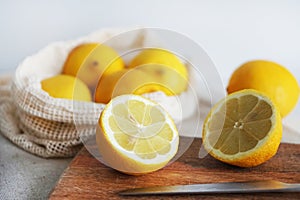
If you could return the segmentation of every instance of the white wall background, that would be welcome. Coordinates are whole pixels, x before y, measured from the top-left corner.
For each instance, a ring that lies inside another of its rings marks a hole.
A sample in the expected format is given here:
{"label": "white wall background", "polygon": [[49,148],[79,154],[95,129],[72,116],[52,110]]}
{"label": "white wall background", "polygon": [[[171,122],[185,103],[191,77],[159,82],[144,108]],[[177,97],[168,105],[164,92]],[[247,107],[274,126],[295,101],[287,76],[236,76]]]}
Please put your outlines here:
{"label": "white wall background", "polygon": [[300,81],[300,1],[294,0],[252,0],[247,1],[229,0],[225,1],[219,0],[209,0],[205,1],[197,0],[153,0],[149,1],[131,0],[124,1],[120,0],[101,1],[97,0],[53,0],[49,1],[29,0],[0,0],[0,73],[6,73],[15,69],[18,63],[27,56],[32,54],[41,48],[54,41],[72,39],[104,27],[128,27],[145,26],[167,28],[185,34],[204,47],[216,64],[226,86],[229,77],[233,70],[243,62],[253,59],[267,59],[275,61],[287,67]]}

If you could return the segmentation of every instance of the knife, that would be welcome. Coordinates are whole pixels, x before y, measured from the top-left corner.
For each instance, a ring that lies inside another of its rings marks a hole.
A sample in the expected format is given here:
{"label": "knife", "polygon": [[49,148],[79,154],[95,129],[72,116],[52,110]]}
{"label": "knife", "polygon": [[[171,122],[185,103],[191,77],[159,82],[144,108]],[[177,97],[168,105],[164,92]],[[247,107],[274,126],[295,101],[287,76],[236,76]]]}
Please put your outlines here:
{"label": "knife", "polygon": [[118,195],[127,195],[125,196],[134,195],[156,195],[179,194],[198,194],[221,193],[248,193],[271,192],[300,192],[300,184],[292,184],[284,183],[279,181],[271,180],[263,180],[259,181],[237,182],[214,183],[206,184],[175,185],[171,186],[161,186],[141,188],[137,188],[120,191]]}

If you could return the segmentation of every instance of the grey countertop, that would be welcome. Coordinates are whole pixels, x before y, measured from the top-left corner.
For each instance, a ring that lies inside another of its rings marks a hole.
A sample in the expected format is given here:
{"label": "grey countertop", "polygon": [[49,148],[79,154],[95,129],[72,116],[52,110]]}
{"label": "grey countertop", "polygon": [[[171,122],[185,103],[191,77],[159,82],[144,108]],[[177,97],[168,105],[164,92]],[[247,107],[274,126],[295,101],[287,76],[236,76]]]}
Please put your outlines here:
{"label": "grey countertop", "polygon": [[46,159],[38,157],[24,151],[16,146],[7,139],[0,133],[0,200],[21,199],[31,199],[29,200],[38,199],[47,199],[63,171],[67,167],[71,160],[71,158],[65,159]]}

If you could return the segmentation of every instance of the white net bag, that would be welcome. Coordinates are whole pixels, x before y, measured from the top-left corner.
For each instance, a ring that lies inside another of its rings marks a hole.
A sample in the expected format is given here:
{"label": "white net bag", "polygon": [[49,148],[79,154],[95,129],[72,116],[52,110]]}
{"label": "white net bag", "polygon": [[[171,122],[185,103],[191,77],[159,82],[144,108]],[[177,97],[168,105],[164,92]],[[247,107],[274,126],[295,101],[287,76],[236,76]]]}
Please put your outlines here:
{"label": "white net bag", "polygon": [[[74,156],[81,147],[82,143],[80,138],[95,134],[96,125],[98,121],[99,116],[105,105],[91,102],[75,102],[71,100],[54,98],[41,89],[40,81],[44,79],[61,73],[63,64],[69,53],[74,47],[82,43],[91,42],[97,42],[101,43],[124,31],[115,29],[104,29],[79,39],[70,41],[53,43],[40,51],[36,54],[27,58],[19,65],[11,82],[7,78],[1,79],[0,96],[0,110],[1,114],[0,127],[1,131],[7,138],[20,147],[29,152],[42,157],[67,157]],[[167,96],[160,92],[146,94],[145,96],[160,103],[171,115],[175,121],[179,121],[183,118],[188,118],[195,110],[192,103],[182,111],[178,104],[178,100],[187,102],[189,98],[189,91],[188,91],[179,96]],[[114,41],[112,47],[118,51],[126,49],[140,48],[154,39],[149,37],[145,31],[137,31],[131,37],[121,41]]]}

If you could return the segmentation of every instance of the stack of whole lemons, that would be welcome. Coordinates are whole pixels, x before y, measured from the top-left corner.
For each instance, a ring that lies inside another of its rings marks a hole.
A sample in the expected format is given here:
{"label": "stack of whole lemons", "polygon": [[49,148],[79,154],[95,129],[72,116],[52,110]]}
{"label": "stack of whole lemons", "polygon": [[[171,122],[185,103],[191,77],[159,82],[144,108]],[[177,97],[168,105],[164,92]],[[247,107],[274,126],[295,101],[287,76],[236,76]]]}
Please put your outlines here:
{"label": "stack of whole lemons", "polygon": [[104,109],[100,116],[96,135],[98,147],[104,162],[113,168],[119,171],[130,174],[143,174],[158,170],[166,165],[174,157],[177,152],[179,143],[179,135],[173,120],[170,116],[161,106],[154,102],[140,96],[142,94],[158,91],[162,91],[167,95],[178,95],[186,90],[188,82],[188,72],[184,64],[171,52],[163,49],[146,49],[139,52],[127,66],[115,50],[108,46],[102,44],[88,43],[75,47],[69,54],[62,68],[62,74],[46,79],[41,82],[42,88],[51,96],[57,98],[63,98],[84,101],[93,101],[106,104]]}
{"label": "stack of whole lemons", "polygon": [[187,86],[188,72],[184,64],[171,52],[163,49],[147,49],[143,50],[127,65],[113,48],[103,44],[93,43],[86,43],[75,47],[69,54],[63,66],[62,74],[46,79],[42,81],[42,89],[49,93],[52,97],[88,101],[94,101],[98,103],[103,103],[107,104],[112,98],[124,94],[136,94],[140,95],[146,93],[158,91],[162,91],[167,95],[175,95],[179,94],[185,90]]}
{"label": "stack of whole lemons", "polygon": [[102,77],[99,82],[95,92],[95,102],[108,103],[112,97],[118,96],[122,94],[140,94],[158,91],[162,91],[169,95],[175,95],[179,94],[185,90],[187,86],[188,73],[186,68],[176,56],[167,50],[159,49],[146,49],[139,53],[124,69],[111,74],[107,76]]}

